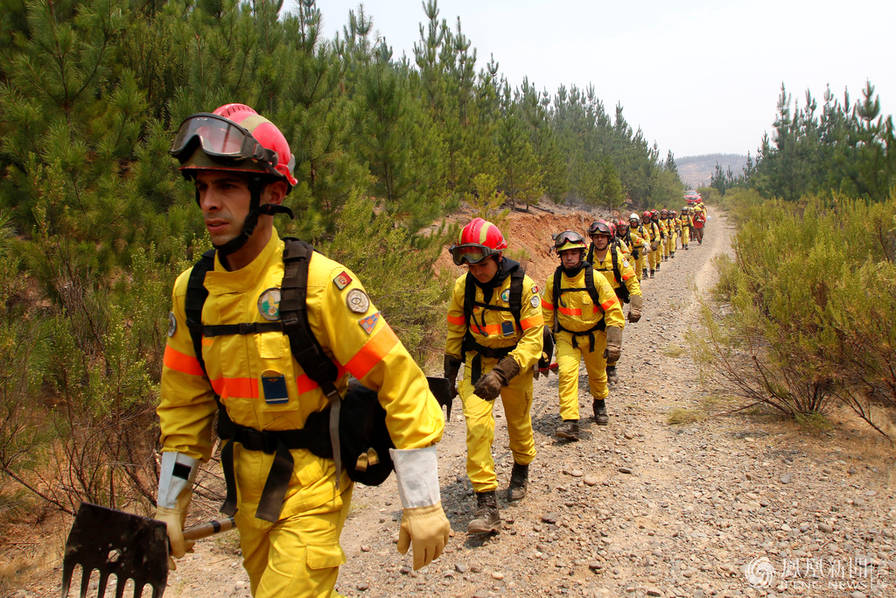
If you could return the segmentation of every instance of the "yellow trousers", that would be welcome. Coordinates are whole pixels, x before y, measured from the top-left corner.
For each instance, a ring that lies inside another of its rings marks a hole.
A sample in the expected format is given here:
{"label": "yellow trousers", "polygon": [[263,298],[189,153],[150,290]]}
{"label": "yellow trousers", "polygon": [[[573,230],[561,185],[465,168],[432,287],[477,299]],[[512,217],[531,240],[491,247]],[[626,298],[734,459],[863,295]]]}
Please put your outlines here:
{"label": "yellow trousers", "polygon": [[682,247],[687,247],[689,243],[689,228],[687,227],[682,227],[682,234],[681,239]]}
{"label": "yellow trousers", "polygon": [[[495,491],[498,487],[493,458],[491,450],[494,438],[495,422],[493,411],[495,401],[486,401],[474,394],[471,379],[471,363],[473,352],[468,355],[463,379],[457,388],[463,402],[463,411],[466,422],[467,464],[467,473],[475,492]],[[533,369],[523,371],[502,388],[500,395],[506,417],[510,447],[515,463],[526,465],[532,462],[536,454],[531,419],[531,409],[533,398]],[[491,370],[498,360],[482,357],[482,375]]]}
{"label": "yellow trousers", "polygon": [[[339,596],[334,590],[340,566],[346,559],[338,542],[351,503],[352,485],[348,483],[341,492],[325,503],[287,516],[274,523],[255,518],[257,502],[245,503],[239,502],[235,518],[239,532],[244,567],[249,575],[251,592],[254,598],[328,598]],[[258,473],[265,477],[267,470]]]}
{"label": "yellow trousers", "polygon": [[635,273],[640,282],[643,276],[643,270],[648,269],[648,259],[646,255],[642,249],[639,253],[639,257],[635,261]]}
{"label": "yellow trousers", "polygon": [[587,336],[577,336],[575,340],[577,347],[573,347],[573,334],[563,331],[558,331],[555,336],[555,345],[558,367],[560,413],[562,420],[579,419],[579,367],[580,359],[584,360],[592,396],[597,399],[605,399],[609,394],[606,373],[606,361],[604,357],[606,346],[606,335],[604,331],[594,331],[594,351],[589,351],[589,340]]}
{"label": "yellow trousers", "polygon": [[655,271],[656,267],[660,262],[662,257],[661,248],[662,242],[660,242],[660,246],[658,246],[656,250],[652,250],[649,254],[648,258],[650,271]]}

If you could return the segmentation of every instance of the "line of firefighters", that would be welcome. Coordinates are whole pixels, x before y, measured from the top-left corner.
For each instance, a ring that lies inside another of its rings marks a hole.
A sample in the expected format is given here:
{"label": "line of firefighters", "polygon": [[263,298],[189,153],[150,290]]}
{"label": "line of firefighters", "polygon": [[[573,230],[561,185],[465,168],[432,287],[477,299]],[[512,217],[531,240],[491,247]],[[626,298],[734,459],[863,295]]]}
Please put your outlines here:
{"label": "line of firefighters", "polygon": [[[561,262],[541,290],[517,262],[503,255],[508,243],[496,225],[477,217],[462,229],[457,243],[449,249],[456,264],[467,265],[469,271],[457,278],[447,316],[448,327],[444,372],[461,397],[466,424],[467,472],[478,500],[475,515],[468,525],[469,534],[495,533],[500,527],[497,494],[498,483],[491,450],[494,438],[494,400],[500,395],[504,409],[514,462],[507,491],[507,501],[518,501],[526,495],[529,467],[536,454],[530,414],[533,400],[533,379],[555,370],[558,375],[560,422],[554,435],[569,442],[580,439],[579,366],[584,361],[593,402],[593,419],[598,426],[610,423],[606,405],[610,385],[617,380],[616,365],[622,353],[623,305],[629,303],[628,322],[638,322],[644,306],[640,280],[654,277],[663,262],[673,258],[677,249],[688,249],[692,239],[702,244],[706,213],[702,201],[678,211],[662,209],[631,214],[628,221],[595,220],[589,227],[590,246],[582,234],[569,230],[553,235],[553,247]],[[465,365],[462,379],[457,383],[461,364]]]}

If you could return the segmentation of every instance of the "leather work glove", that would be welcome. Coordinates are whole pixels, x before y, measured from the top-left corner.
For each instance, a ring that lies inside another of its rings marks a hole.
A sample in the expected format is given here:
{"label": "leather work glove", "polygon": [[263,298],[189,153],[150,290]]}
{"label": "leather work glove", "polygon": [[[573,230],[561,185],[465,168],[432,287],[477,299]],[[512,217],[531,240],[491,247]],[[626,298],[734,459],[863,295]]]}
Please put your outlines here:
{"label": "leather work glove", "polygon": [[476,384],[473,392],[482,399],[490,401],[494,400],[498,395],[502,387],[507,385],[509,381],[519,373],[521,368],[512,356],[508,355],[500,360],[491,371],[482,376]]}
{"label": "leather work glove", "polygon": [[621,355],[622,332],[622,328],[615,326],[606,326],[606,347],[604,355],[608,362],[614,362],[618,360]]}
{"label": "leather work glove", "polygon": [[404,555],[409,547],[413,547],[413,566],[415,570],[425,566],[441,555],[450,535],[450,525],[443,510],[440,499],[437,456],[435,445],[418,449],[389,449],[394,465],[398,489],[403,509],[397,550]]}
{"label": "leather work glove", "polygon": [[456,381],[461,363],[461,360],[451,355],[446,354],[444,357],[444,377],[449,380],[452,391],[452,398],[456,397],[458,393],[456,387]]}
{"label": "leather work glove", "polygon": [[405,554],[410,546],[413,546],[413,569],[418,570],[440,556],[448,540],[450,532],[450,524],[439,501],[436,505],[413,508],[408,508],[403,510],[397,549],[401,554]]}
{"label": "leather work glove", "polygon": [[630,298],[630,309],[628,315],[629,322],[635,322],[640,321],[643,304],[643,295],[632,295]]}
{"label": "leather work glove", "polygon": [[192,551],[193,541],[185,542],[183,535],[183,527],[192,494],[192,484],[198,469],[198,460],[182,453],[170,452],[163,452],[160,467],[159,489],[155,519],[166,523],[169,542],[169,570],[176,570],[174,559],[183,557],[186,552]]}

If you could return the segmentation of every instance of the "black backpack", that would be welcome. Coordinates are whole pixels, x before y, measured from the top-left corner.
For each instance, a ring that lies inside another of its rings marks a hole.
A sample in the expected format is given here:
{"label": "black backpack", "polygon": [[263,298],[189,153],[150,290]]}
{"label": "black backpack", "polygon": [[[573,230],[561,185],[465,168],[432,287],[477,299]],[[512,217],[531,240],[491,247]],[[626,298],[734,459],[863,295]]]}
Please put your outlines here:
{"label": "black backpack", "polygon": [[[609,245],[608,249],[611,255],[613,272],[616,280],[620,286],[614,290],[616,294],[623,303],[629,303],[630,299],[630,293],[626,285],[622,279],[618,261],[617,249],[619,245],[614,241]],[[594,251],[594,246],[592,242],[585,262],[592,262]]]}

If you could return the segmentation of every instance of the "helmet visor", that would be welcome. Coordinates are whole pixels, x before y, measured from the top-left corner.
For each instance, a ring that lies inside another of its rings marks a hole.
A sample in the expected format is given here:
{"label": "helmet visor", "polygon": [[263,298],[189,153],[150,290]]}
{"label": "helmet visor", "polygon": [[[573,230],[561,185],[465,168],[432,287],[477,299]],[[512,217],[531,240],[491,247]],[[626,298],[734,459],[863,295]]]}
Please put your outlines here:
{"label": "helmet visor", "polygon": [[555,249],[558,249],[567,243],[578,244],[584,244],[585,242],[584,237],[580,234],[574,231],[567,230],[557,234],[554,238],[554,245]]}
{"label": "helmet visor", "polygon": [[198,113],[189,117],[182,122],[168,152],[182,162],[191,156],[198,145],[209,157],[233,160],[254,159],[265,163],[272,168],[278,163],[277,154],[261,145],[247,129],[221,116],[208,113]]}
{"label": "helmet visor", "polygon": [[449,251],[452,255],[453,260],[456,265],[471,264],[478,264],[487,258],[500,252],[479,244],[463,244],[459,245],[454,245],[449,248]]}

